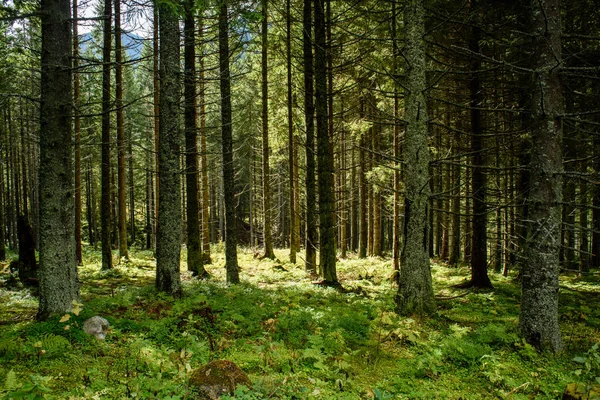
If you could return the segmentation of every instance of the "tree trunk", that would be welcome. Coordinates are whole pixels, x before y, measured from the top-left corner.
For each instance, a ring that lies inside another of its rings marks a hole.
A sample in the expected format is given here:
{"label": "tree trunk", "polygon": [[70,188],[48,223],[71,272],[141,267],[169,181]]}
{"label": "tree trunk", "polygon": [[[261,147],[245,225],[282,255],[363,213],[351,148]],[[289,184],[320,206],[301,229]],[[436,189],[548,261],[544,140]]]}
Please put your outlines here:
{"label": "tree trunk", "polygon": [[73,72],[73,92],[74,114],[75,164],[74,168],[75,186],[75,228],[76,256],[77,264],[82,266],[81,220],[82,201],[81,198],[81,123],[79,115],[79,106],[80,88],[78,66],[79,68],[79,56],[78,17],[78,0],[73,0]]}
{"label": "tree trunk", "polygon": [[406,176],[405,215],[404,233],[405,239],[396,301],[398,313],[405,315],[430,313],[435,309],[427,241],[427,208],[429,193],[429,160],[426,98],[424,92],[427,86],[426,77],[426,60],[424,36],[425,26],[425,8],[420,0],[410,0],[405,7],[405,21],[406,55],[410,63],[407,67],[405,110],[406,129],[405,138],[404,158],[406,165]]}
{"label": "tree trunk", "polygon": [[531,180],[527,201],[529,212],[524,263],[522,267],[522,292],[519,322],[521,333],[528,343],[538,348],[559,352],[563,347],[558,320],[558,282],[559,267],[558,256],[561,218],[562,186],[562,175],[563,171],[561,146],[562,126],[560,118],[564,108],[561,83],[559,74],[561,61],[561,33],[560,0],[547,0],[543,2],[531,1],[530,5],[531,9],[532,66],[535,72],[530,85],[532,96],[532,151],[530,168]]}
{"label": "tree trunk", "polygon": [[181,217],[181,197],[180,164],[179,160],[181,135],[179,123],[179,114],[181,93],[180,80],[180,42],[179,21],[176,11],[168,4],[159,2],[160,60],[159,152],[158,199],[159,197],[156,261],[156,288],[177,298],[182,294],[180,275]]}
{"label": "tree trunk", "polygon": [[[469,43],[469,48],[472,53],[470,64],[471,74],[469,84],[470,97],[471,141],[471,147],[473,168],[472,176],[473,215],[472,224],[473,228],[472,241],[471,268],[471,280],[467,285],[479,288],[488,288],[492,286],[487,271],[487,209],[486,201],[487,187],[486,176],[483,169],[485,165],[483,136],[482,117],[480,109],[483,105],[483,97],[479,74],[481,67],[479,42],[481,33],[479,27],[473,26]],[[471,11],[475,13],[479,11],[475,9],[475,0],[471,4]]]}
{"label": "tree trunk", "polygon": [[287,96],[288,150],[289,190],[290,234],[290,263],[296,264],[296,253],[298,252],[297,243],[297,238],[299,235],[297,220],[298,220],[298,211],[296,208],[295,194],[296,196],[295,181],[295,141],[293,123],[293,116],[292,67],[291,44],[291,0],[286,0],[286,61],[287,83]]}
{"label": "tree trunk", "polygon": [[195,16],[193,0],[186,0],[185,5],[184,48],[185,54],[184,96],[185,100],[185,142],[186,150],[185,154],[186,178],[187,252],[187,268],[195,276],[204,277],[208,275],[203,265],[202,248],[200,226],[200,204],[198,182],[198,149],[197,145],[198,127],[197,119],[196,86]]}
{"label": "tree trunk", "polygon": [[334,199],[332,187],[333,183],[332,158],[328,126],[327,81],[325,42],[325,19],[324,0],[315,0],[315,16],[314,20],[315,26],[315,82],[317,147],[319,202],[319,229],[320,237],[319,266],[325,281],[329,284],[337,284],[336,265]]}
{"label": "tree trunk", "polygon": [[122,60],[122,40],[120,4],[121,0],[114,0],[115,20],[115,69],[116,111],[117,133],[117,149],[118,213],[119,253],[119,260],[124,259],[128,259],[127,226],[126,219],[127,214],[126,209],[126,182],[125,143],[124,113],[123,110],[123,83]]}
{"label": "tree trunk", "polygon": [[[207,155],[206,130],[206,112],[205,89],[204,62],[204,51],[200,56],[199,87],[200,119],[200,150],[201,154],[200,159],[201,166],[202,196],[202,235],[203,257],[203,261],[206,265],[211,263],[210,248],[210,197],[208,171]],[[199,18],[199,40],[202,42],[204,33],[204,27],[203,18]]]}
{"label": "tree trunk", "polygon": [[262,182],[263,195],[264,231],[264,248],[265,252],[263,256],[267,258],[274,259],[273,247],[271,215],[271,201],[270,178],[269,152],[268,121],[268,40],[267,0],[261,0],[262,6],[262,15],[261,34],[262,42],[261,63],[262,83],[261,85],[262,93],[262,173],[263,177]]}
{"label": "tree trunk", "polygon": [[305,114],[306,138],[305,142],[306,154],[306,241],[305,266],[306,270],[312,273],[316,273],[316,262],[317,226],[315,204],[316,204],[314,136],[314,89],[312,41],[312,0],[304,0],[303,11],[303,50],[304,64]]}
{"label": "tree trunk", "polygon": [[227,4],[224,0],[219,7],[219,58],[221,105],[221,122],[222,144],[225,214],[226,270],[228,283],[239,283],[239,276],[237,256],[237,238],[235,201],[236,203],[235,184],[235,174],[233,160],[233,144],[232,131],[231,88],[229,64],[229,44],[228,39],[229,33]]}
{"label": "tree trunk", "polygon": [[44,0],[41,4],[42,32],[42,56],[40,118],[40,178],[39,182],[40,198],[40,298],[37,316],[38,320],[44,320],[53,315],[70,311],[79,297],[74,234],[75,229],[74,212],[74,199],[72,127],[72,78],[71,74],[72,40],[70,5],[69,0]]}
{"label": "tree trunk", "polygon": [[110,114],[111,102],[110,98],[111,56],[111,19],[112,13],[111,0],[105,0],[104,9],[103,71],[102,76],[102,133],[101,156],[102,160],[101,179],[101,215],[102,247],[102,270],[112,269],[112,259],[111,232],[112,228],[111,205],[111,167],[110,144]]}

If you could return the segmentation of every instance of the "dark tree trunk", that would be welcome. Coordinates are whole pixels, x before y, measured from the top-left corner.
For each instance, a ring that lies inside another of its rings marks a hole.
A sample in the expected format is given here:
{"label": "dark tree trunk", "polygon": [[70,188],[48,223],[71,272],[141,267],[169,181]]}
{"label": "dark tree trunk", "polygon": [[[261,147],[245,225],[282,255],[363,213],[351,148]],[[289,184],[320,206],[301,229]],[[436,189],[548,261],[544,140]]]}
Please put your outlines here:
{"label": "dark tree trunk", "polygon": [[333,284],[337,283],[336,264],[335,231],[333,183],[332,158],[328,126],[327,81],[325,42],[325,17],[324,0],[315,0],[314,22],[315,26],[315,82],[317,147],[319,202],[319,230],[320,236],[319,267],[326,283]]}
{"label": "dark tree trunk", "polygon": [[117,164],[118,220],[119,252],[119,260],[124,259],[128,259],[127,226],[126,219],[127,214],[126,209],[126,182],[125,143],[125,134],[123,104],[123,83],[122,60],[122,41],[120,0],[114,0],[115,20],[115,76],[117,136]]}
{"label": "dark tree trunk", "polygon": [[18,261],[19,277],[20,281],[25,285],[37,286],[39,282],[38,279],[38,266],[36,262],[35,251],[35,240],[31,226],[26,217],[21,215],[17,220],[17,228],[19,244],[19,257]]}
{"label": "dark tree trunk", "polygon": [[221,122],[222,144],[224,196],[225,208],[225,221],[226,261],[225,265],[228,283],[240,283],[237,256],[236,204],[235,181],[235,175],[233,157],[232,119],[231,100],[231,85],[229,63],[229,44],[228,37],[229,33],[227,4],[224,0],[219,7],[219,59],[221,106]]}
{"label": "dark tree trunk", "polygon": [[[210,216],[209,212],[210,200],[207,156],[206,129],[206,112],[205,89],[204,62],[204,53],[200,54],[199,89],[200,115],[200,148],[201,154],[200,161],[201,165],[202,193],[202,235],[203,257],[203,262],[210,264],[211,262],[210,240],[211,236],[210,231]],[[204,33],[203,19],[199,18],[199,29],[200,42],[202,41]]]}
{"label": "dark tree trunk", "polygon": [[77,18],[78,14],[78,0],[73,0],[73,72],[73,88],[74,120],[75,170],[75,227],[76,255],[77,264],[82,266],[81,219],[82,204],[81,195],[81,123],[79,115],[79,105],[80,89],[78,68],[79,66],[79,49],[78,26]]}
{"label": "dark tree trunk", "polygon": [[204,277],[208,274],[203,265],[202,248],[200,226],[200,204],[198,182],[198,155],[197,138],[198,134],[196,92],[196,78],[195,25],[194,4],[193,0],[185,0],[185,25],[184,29],[185,63],[184,89],[185,105],[185,143],[186,147],[185,158],[186,171],[185,175],[186,179],[187,249],[187,268],[195,276]]}
{"label": "dark tree trunk", "polygon": [[527,342],[540,349],[548,349],[554,352],[560,351],[563,345],[558,320],[558,285],[559,263],[558,258],[561,216],[562,188],[562,175],[563,171],[561,146],[562,126],[560,117],[564,109],[561,80],[559,74],[559,68],[561,61],[561,33],[560,0],[547,0],[543,2],[531,1],[530,5],[531,9],[532,67],[535,72],[530,84],[532,96],[532,149],[530,169],[531,178],[530,189],[527,200],[529,211],[526,242],[522,272],[522,292],[519,322],[521,333]]}
{"label": "dark tree trunk", "polygon": [[403,315],[418,314],[426,314],[434,311],[435,307],[427,239],[429,187],[429,160],[426,98],[424,92],[427,86],[426,75],[426,61],[424,36],[425,30],[425,10],[421,0],[410,0],[405,7],[405,21],[406,55],[410,63],[407,70],[405,109],[406,124],[404,158],[406,165],[405,175],[406,179],[404,243],[396,304],[398,312]]}
{"label": "dark tree trunk", "polygon": [[159,2],[160,62],[159,153],[158,195],[159,199],[156,260],[156,288],[175,297],[180,297],[182,293],[180,277],[181,215],[181,194],[180,165],[179,161],[181,136],[179,118],[181,92],[180,81],[180,42],[179,21],[177,13],[169,4]]}
{"label": "dark tree trunk", "polygon": [[111,21],[112,13],[111,0],[105,0],[104,8],[103,45],[102,99],[102,132],[101,157],[102,161],[101,174],[101,211],[102,257],[102,269],[112,269],[112,256],[111,235],[112,227],[111,204],[111,167],[110,144],[110,114],[111,102],[110,98],[111,56]]}
{"label": "dark tree trunk", "polygon": [[262,85],[261,83],[262,101],[262,173],[263,177],[262,182],[263,187],[264,241],[264,257],[274,259],[273,247],[271,213],[271,199],[269,153],[269,138],[268,109],[268,39],[267,0],[261,0],[262,6],[262,15],[261,34],[262,42],[261,63]]}
{"label": "dark tree trunk", "polygon": [[[482,117],[480,108],[483,104],[483,97],[479,73],[481,69],[481,62],[479,56],[480,48],[479,44],[481,32],[479,27],[473,26],[469,43],[469,48],[473,55],[470,63],[471,73],[469,84],[470,99],[471,137],[471,147],[473,168],[472,176],[473,215],[472,224],[473,228],[471,262],[471,280],[468,285],[479,288],[488,288],[492,286],[487,271],[487,208],[486,204],[487,184],[484,169],[485,165],[484,152]],[[475,13],[479,12],[476,8],[474,0],[471,4],[471,11]]]}
{"label": "dark tree trunk", "polygon": [[303,11],[303,46],[304,68],[304,93],[306,136],[305,145],[306,153],[306,252],[305,267],[308,272],[316,273],[317,224],[315,207],[316,201],[315,168],[314,135],[314,95],[312,39],[312,0],[304,0]]}
{"label": "dark tree trunk", "polygon": [[44,320],[53,315],[71,311],[74,302],[79,298],[74,233],[75,229],[74,212],[73,152],[72,135],[72,78],[71,74],[72,42],[71,9],[69,0],[43,0],[41,4],[42,32],[42,56],[40,118],[40,167],[39,171],[40,215],[40,271],[40,298],[37,316],[38,320]]}
{"label": "dark tree trunk", "polygon": [[299,235],[298,211],[296,208],[296,203],[295,199],[296,191],[295,186],[296,182],[295,177],[295,143],[293,123],[293,113],[292,109],[293,105],[292,79],[291,30],[291,0],[286,0],[286,55],[287,89],[288,145],[288,155],[289,159],[288,163],[289,179],[290,241],[290,263],[296,264],[296,254],[298,251],[297,242]]}

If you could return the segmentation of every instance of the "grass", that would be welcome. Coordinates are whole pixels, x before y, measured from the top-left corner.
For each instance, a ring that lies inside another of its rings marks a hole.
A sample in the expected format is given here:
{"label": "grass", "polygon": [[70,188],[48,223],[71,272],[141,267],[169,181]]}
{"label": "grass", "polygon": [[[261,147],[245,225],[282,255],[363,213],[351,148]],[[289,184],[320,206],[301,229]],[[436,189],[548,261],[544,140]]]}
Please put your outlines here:
{"label": "grass", "polygon": [[[230,359],[248,373],[254,387],[238,389],[234,398],[249,399],[277,398],[288,399],[402,399],[411,398],[434,399],[549,399],[560,398],[568,383],[593,384],[600,375],[598,349],[592,346],[600,340],[599,275],[561,277],[560,315],[565,351],[557,356],[538,353],[518,337],[519,285],[512,279],[492,274],[493,291],[474,291],[453,288],[469,276],[468,268],[450,268],[434,263],[432,269],[438,312],[426,318],[402,318],[395,315],[393,299],[396,289],[390,282],[391,261],[377,258],[339,260],[338,276],[348,293],[315,285],[300,265],[287,264],[287,250],[276,251],[277,261],[255,259],[251,250],[239,249],[242,285],[226,286],[223,250],[218,246],[213,247],[213,264],[206,267],[213,277],[208,281],[195,280],[182,264],[183,299],[174,300],[153,290],[155,264],[150,252],[131,250],[131,259],[108,272],[100,271],[100,253],[86,248],[83,266],[79,269],[83,310],[65,322],[55,319],[41,323],[34,322],[38,302],[28,289],[8,286],[10,275],[3,263],[0,279],[0,397],[12,398],[101,399],[121,398],[172,399],[195,398],[187,382],[192,370],[214,359]],[[109,319],[112,329],[104,342],[81,333],[83,320],[97,314]]]}

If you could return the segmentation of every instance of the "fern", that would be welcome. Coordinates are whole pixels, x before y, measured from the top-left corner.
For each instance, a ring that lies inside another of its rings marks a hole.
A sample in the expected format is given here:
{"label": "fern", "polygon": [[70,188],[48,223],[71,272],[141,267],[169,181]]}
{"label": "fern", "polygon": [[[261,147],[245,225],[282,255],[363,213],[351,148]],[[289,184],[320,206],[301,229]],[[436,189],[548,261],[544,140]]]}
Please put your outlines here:
{"label": "fern", "polygon": [[64,337],[59,335],[55,335],[51,333],[47,333],[42,336],[40,341],[38,341],[33,347],[41,347],[45,352],[49,354],[56,353],[61,353],[70,348],[71,346],[70,342]]}
{"label": "fern", "polygon": [[20,387],[21,385],[18,380],[16,373],[11,369],[7,374],[5,378],[4,383],[2,390],[4,392],[10,392],[14,391]]}
{"label": "fern", "polygon": [[20,338],[14,338],[9,337],[0,339],[0,357],[8,355],[14,355],[20,352],[21,342]]}

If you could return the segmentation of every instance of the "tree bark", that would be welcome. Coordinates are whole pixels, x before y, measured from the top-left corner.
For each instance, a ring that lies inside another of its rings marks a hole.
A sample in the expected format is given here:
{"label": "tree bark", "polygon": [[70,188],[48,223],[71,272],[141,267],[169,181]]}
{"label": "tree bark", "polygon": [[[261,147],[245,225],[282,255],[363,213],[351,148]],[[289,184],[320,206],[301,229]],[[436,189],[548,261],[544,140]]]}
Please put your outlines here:
{"label": "tree bark", "polygon": [[228,39],[229,31],[227,1],[222,1],[219,10],[219,59],[221,106],[221,121],[224,195],[225,211],[226,270],[227,282],[235,284],[240,282],[237,257],[237,238],[235,201],[236,203],[235,182],[235,174],[233,160],[233,148],[231,104],[231,87],[229,63],[229,43]]}
{"label": "tree bark", "polygon": [[426,98],[424,92],[427,86],[426,77],[426,59],[424,35],[425,27],[425,8],[420,0],[410,0],[405,7],[405,23],[406,55],[408,59],[405,107],[406,126],[404,156],[406,171],[405,219],[404,230],[405,239],[396,302],[398,312],[403,315],[432,313],[435,308],[427,240],[429,184],[429,160]]}
{"label": "tree bark", "polygon": [[74,234],[75,229],[74,212],[74,201],[72,125],[72,71],[71,67],[72,45],[71,6],[69,0],[43,0],[41,4],[42,32],[42,56],[40,118],[40,178],[39,182],[40,198],[40,298],[37,316],[38,320],[44,320],[55,314],[69,312],[79,296]]}
{"label": "tree bark", "polygon": [[168,4],[159,2],[160,62],[159,152],[158,199],[159,197],[156,261],[156,288],[177,298],[181,296],[182,292],[180,277],[181,215],[181,196],[180,165],[179,160],[181,136],[179,123],[181,90],[180,83],[180,42],[179,21],[176,11]]}
{"label": "tree bark", "polygon": [[79,64],[79,48],[78,25],[77,19],[78,15],[78,0],[73,0],[73,83],[74,122],[75,166],[75,226],[76,256],[77,264],[82,265],[81,221],[82,200],[81,199],[81,123],[79,115],[79,106],[80,88],[78,68]]}
{"label": "tree bark", "polygon": [[[488,288],[492,286],[487,271],[487,208],[486,201],[487,187],[486,176],[483,169],[485,167],[482,118],[480,107],[484,104],[479,73],[481,69],[481,62],[479,56],[480,48],[479,44],[481,32],[479,26],[473,26],[469,43],[469,48],[472,53],[470,64],[471,74],[469,83],[470,101],[471,137],[471,147],[473,168],[472,177],[473,219],[472,218],[473,233],[471,237],[472,242],[471,265],[471,280],[467,285],[479,288]],[[476,2],[471,1],[471,10],[473,14],[477,13]],[[475,20],[479,19],[474,15]]]}
{"label": "tree bark", "polygon": [[559,265],[558,256],[561,218],[562,186],[562,175],[563,171],[561,142],[562,138],[562,125],[560,117],[564,109],[561,80],[559,74],[561,62],[561,31],[560,0],[548,0],[542,1],[532,0],[530,4],[532,65],[534,72],[530,85],[532,96],[532,149],[530,169],[531,178],[529,194],[527,198],[529,213],[524,261],[522,268],[522,292],[519,322],[521,334],[527,342],[538,348],[559,352],[563,346],[558,320],[558,283]]}
{"label": "tree bark", "polygon": [[102,270],[112,269],[112,257],[111,234],[112,228],[111,205],[111,167],[110,144],[110,113],[111,103],[110,99],[111,57],[111,27],[112,13],[111,0],[105,0],[104,8],[103,43],[103,61],[102,84],[102,134],[101,157],[102,161],[101,176],[101,216],[102,248]]}
{"label": "tree bark", "polygon": [[[201,166],[202,196],[202,235],[203,257],[203,261],[206,265],[211,263],[210,238],[210,197],[208,171],[207,155],[206,130],[206,112],[205,89],[204,60],[204,53],[203,50],[199,60],[200,71],[199,72],[199,91],[200,115],[200,150],[201,154],[200,159]],[[204,34],[204,24],[201,17],[198,24],[199,28],[199,38],[201,42]]]}
{"label": "tree bark", "polygon": [[305,139],[306,157],[306,227],[305,266],[306,270],[312,273],[316,273],[316,253],[317,237],[316,212],[315,208],[316,200],[315,173],[314,130],[314,89],[312,41],[312,0],[304,0],[303,11],[303,46],[304,68],[304,93],[306,141]]}
{"label": "tree bark", "polygon": [[128,259],[127,227],[126,218],[127,214],[126,209],[126,174],[125,151],[125,134],[123,104],[123,83],[122,60],[122,41],[120,0],[114,0],[115,20],[115,71],[116,111],[117,133],[117,149],[118,213],[119,249],[119,259]]}
{"label": "tree bark", "polygon": [[287,83],[287,100],[288,134],[288,156],[289,184],[290,240],[290,263],[296,264],[296,253],[298,252],[297,243],[297,238],[299,235],[297,220],[298,220],[295,197],[296,193],[295,184],[295,142],[293,122],[293,113],[292,108],[293,104],[292,79],[291,30],[291,0],[286,0],[286,61]]}
{"label": "tree bark", "polygon": [[261,63],[262,85],[261,83],[262,101],[262,171],[263,177],[262,182],[263,186],[264,242],[264,257],[274,259],[273,246],[271,215],[271,201],[270,178],[269,153],[269,136],[268,109],[268,28],[267,11],[268,9],[267,0],[261,0],[262,6],[262,13],[261,36],[262,42]]}
{"label": "tree bark", "polygon": [[184,112],[185,134],[186,195],[187,233],[187,268],[195,276],[204,277],[208,275],[203,265],[202,248],[200,226],[200,212],[198,157],[198,130],[196,80],[196,63],[195,16],[193,0],[186,0],[185,5],[184,46],[185,71],[184,80],[184,88],[185,108]]}

